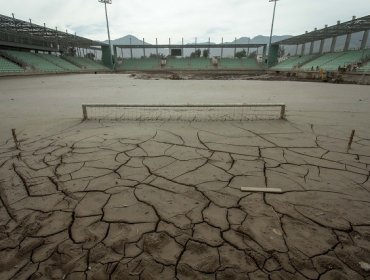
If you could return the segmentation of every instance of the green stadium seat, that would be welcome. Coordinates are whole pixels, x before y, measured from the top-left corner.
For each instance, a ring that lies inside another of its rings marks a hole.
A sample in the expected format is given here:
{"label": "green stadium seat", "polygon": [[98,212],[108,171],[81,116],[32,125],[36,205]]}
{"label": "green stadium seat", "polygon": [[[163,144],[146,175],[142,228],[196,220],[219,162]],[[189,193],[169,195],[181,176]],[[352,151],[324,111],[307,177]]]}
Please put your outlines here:
{"label": "green stadium seat", "polygon": [[24,72],[24,69],[16,64],[3,57],[0,56],[0,73],[19,73]]}
{"label": "green stadium seat", "polygon": [[218,69],[225,70],[234,70],[232,69],[239,70],[259,70],[263,69],[262,65],[257,62],[256,59],[252,58],[222,58],[221,60],[220,58],[218,65]]}
{"label": "green stadium seat", "polygon": [[64,70],[60,67],[48,61],[34,53],[18,51],[7,50],[3,52],[8,56],[14,58],[14,60],[21,62],[24,66],[28,66],[38,71],[43,72],[63,72]]}
{"label": "green stadium seat", "polygon": [[46,54],[39,54],[37,55],[41,57],[46,60],[47,60],[52,63],[63,69],[67,71],[77,72],[81,70],[82,69],[73,64],[65,60],[60,57],[54,55]]}
{"label": "green stadium seat", "polygon": [[285,60],[281,62],[277,65],[273,67],[269,68],[272,70],[279,71],[288,71],[296,69],[302,66],[303,65],[318,56],[316,55],[305,55],[301,56],[292,56]]}
{"label": "green stadium seat", "polygon": [[98,71],[108,71],[109,69],[100,63],[89,58],[70,56],[63,56],[62,58],[73,64],[77,66],[81,69],[83,70]]}

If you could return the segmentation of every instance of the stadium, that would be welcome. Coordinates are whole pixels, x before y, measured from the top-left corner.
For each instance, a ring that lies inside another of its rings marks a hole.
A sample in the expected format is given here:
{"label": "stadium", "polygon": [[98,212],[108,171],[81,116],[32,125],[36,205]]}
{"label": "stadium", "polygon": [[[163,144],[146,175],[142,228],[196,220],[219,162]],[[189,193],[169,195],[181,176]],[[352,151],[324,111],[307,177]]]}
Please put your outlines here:
{"label": "stadium", "polygon": [[369,45],[370,15],[341,20],[309,32],[302,30],[301,34],[273,40],[273,27],[277,0],[271,0],[275,6],[269,41],[222,40],[218,43],[168,39],[166,44],[127,37],[124,44],[110,38],[107,8],[113,1],[101,0],[105,5],[108,41],[101,41],[14,17],[0,14],[0,279],[67,279],[192,280],[323,279],[370,279],[370,49]]}

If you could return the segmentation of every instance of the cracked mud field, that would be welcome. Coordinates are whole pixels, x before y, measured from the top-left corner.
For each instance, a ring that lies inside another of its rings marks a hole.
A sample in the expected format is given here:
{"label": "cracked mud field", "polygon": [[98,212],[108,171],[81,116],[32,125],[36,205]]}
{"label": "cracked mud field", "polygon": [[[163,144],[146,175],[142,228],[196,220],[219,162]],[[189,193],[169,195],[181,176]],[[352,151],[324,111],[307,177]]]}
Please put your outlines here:
{"label": "cracked mud field", "polygon": [[[191,280],[224,279],[370,279],[370,272],[363,269],[359,263],[370,263],[370,140],[356,135],[351,151],[347,152],[348,132],[326,126],[298,125],[289,121],[272,121],[205,123],[160,123],[118,122],[106,123],[87,121],[57,134],[46,137],[23,139],[18,150],[9,142],[0,147],[0,235],[0,279],[187,279]],[[283,189],[283,194],[268,194],[241,192],[240,187],[270,187]]]}
{"label": "cracked mud field", "polygon": [[[135,280],[241,280],[272,279],[370,280],[369,264],[370,260],[370,107],[368,86],[280,82],[240,81],[147,81],[130,79],[127,75],[68,75],[0,79],[0,280],[44,279]],[[220,122],[201,123],[171,122],[81,122],[81,103],[287,103],[288,118],[284,121]],[[240,192],[241,187],[282,188],[282,194]],[[11,138],[11,128],[16,128],[20,146],[17,150]],[[357,129],[352,148],[347,152],[348,139],[352,129]]]}

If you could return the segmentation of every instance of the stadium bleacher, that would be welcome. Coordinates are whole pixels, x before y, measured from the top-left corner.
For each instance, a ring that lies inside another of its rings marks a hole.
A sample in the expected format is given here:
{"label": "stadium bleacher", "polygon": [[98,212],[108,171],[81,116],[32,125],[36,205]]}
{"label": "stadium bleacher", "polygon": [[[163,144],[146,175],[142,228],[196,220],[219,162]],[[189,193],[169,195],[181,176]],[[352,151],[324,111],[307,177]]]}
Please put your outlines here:
{"label": "stadium bleacher", "polygon": [[50,62],[67,71],[77,72],[81,70],[80,68],[75,65],[72,64],[66,60],[65,60],[60,57],[54,55],[48,54],[37,54],[37,55],[46,60]]}
{"label": "stadium bleacher", "polygon": [[213,66],[210,59],[208,58],[190,58],[190,69],[195,70],[208,70],[213,68]]}
{"label": "stadium bleacher", "polygon": [[[321,55],[314,55],[294,56],[287,59],[281,62],[275,66],[270,68],[271,70],[280,71],[287,71],[295,69],[300,69],[306,71],[321,69],[325,71],[337,71],[339,67],[344,68],[349,65],[353,65],[370,59],[370,49],[363,50],[354,50],[342,52],[328,53]],[[359,68],[359,72],[363,70]]]}
{"label": "stadium bleacher", "polygon": [[7,51],[3,51],[6,55],[20,62],[25,66],[27,66],[31,67],[37,71],[50,73],[48,72],[63,72],[64,70],[60,67],[48,61],[34,53],[21,51],[5,50]]}
{"label": "stadium bleacher", "polygon": [[109,70],[108,68],[101,64],[89,58],[72,56],[65,56],[62,58],[73,64],[84,70],[97,71],[105,71]]}
{"label": "stadium bleacher", "polygon": [[233,69],[252,70],[259,70],[263,68],[261,64],[260,64],[253,58],[237,58],[239,59],[231,58],[222,58],[221,60],[220,58],[218,65],[218,69]]}
{"label": "stadium bleacher", "polygon": [[317,55],[306,55],[304,56],[293,56],[283,61],[277,65],[271,68],[271,70],[283,71],[286,70],[292,70],[301,66],[311,60],[317,57]]}
{"label": "stadium bleacher", "polygon": [[3,57],[0,56],[0,72],[3,73],[19,73],[24,72],[24,69],[16,64]]}
{"label": "stadium bleacher", "polygon": [[323,67],[324,65],[334,61],[335,60],[344,55],[344,53],[340,52],[336,53],[328,53],[324,54],[313,60],[305,64],[301,67],[304,70],[310,70],[315,69],[316,71],[316,68],[324,69]]}
{"label": "stadium bleacher", "polygon": [[190,58],[168,58],[167,60],[166,69],[176,69],[183,70],[190,69],[191,67],[191,62]]}
{"label": "stadium bleacher", "polygon": [[363,73],[370,73],[370,61],[364,64],[356,70],[358,71],[356,72]]}

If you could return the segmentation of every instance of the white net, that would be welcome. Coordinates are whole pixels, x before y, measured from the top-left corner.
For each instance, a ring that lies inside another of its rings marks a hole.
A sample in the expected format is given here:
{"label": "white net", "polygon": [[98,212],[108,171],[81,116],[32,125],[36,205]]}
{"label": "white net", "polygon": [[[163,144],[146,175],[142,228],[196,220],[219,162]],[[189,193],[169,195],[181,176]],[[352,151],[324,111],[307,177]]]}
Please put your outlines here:
{"label": "white net", "polygon": [[191,104],[181,105],[140,105],[108,104],[86,104],[82,106],[84,119],[105,120],[123,120],[146,121],[234,121],[279,119],[285,117],[285,104],[223,104],[209,105],[201,104],[195,105]]}

